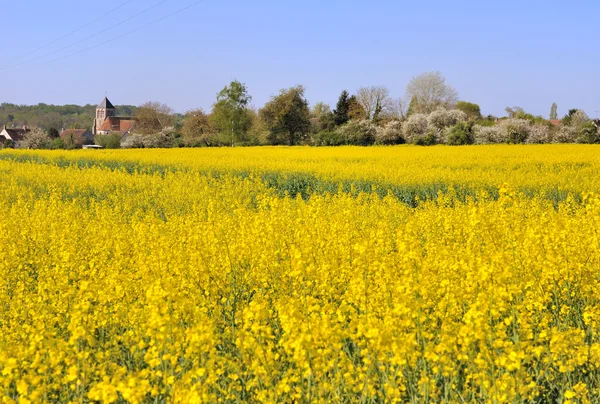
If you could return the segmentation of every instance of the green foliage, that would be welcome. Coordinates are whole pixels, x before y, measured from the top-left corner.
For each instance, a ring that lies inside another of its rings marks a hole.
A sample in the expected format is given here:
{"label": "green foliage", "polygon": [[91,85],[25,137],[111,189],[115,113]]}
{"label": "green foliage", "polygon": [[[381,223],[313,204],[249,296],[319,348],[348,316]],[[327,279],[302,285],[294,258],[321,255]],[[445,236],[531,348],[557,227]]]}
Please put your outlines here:
{"label": "green foliage", "polygon": [[456,109],[464,112],[469,120],[474,121],[481,119],[481,114],[480,105],[473,103],[464,101],[460,101],[456,103],[455,108]]}
{"label": "green foliage", "polygon": [[260,111],[260,117],[265,124],[269,132],[267,139],[270,144],[277,145],[287,144],[288,145],[294,145],[300,143],[311,128],[310,113],[307,101],[304,96],[304,89],[301,85],[285,90],[281,90],[280,94],[272,98]]}
{"label": "green foliage", "polygon": [[[73,105],[64,105],[60,106],[41,103],[36,105],[19,105],[7,103],[2,103],[0,106],[0,126],[7,125],[7,127],[21,127],[22,125],[35,126],[39,127],[45,130],[52,128],[71,128],[75,126],[82,128],[90,128],[95,117],[96,109],[96,105],[88,104],[83,106]],[[138,107],[128,105],[116,106],[120,115],[132,116]]]}
{"label": "green foliage", "polygon": [[76,140],[73,135],[74,134],[71,134],[64,139],[63,140],[63,148],[71,150],[71,149],[75,149],[79,147]]}
{"label": "green foliage", "polygon": [[3,138],[0,138],[0,149],[13,148],[14,148],[14,142],[11,140]]}
{"label": "green foliage", "polygon": [[600,143],[600,134],[597,126],[591,120],[580,125],[578,129],[579,137],[579,142],[582,143],[592,144],[596,144]]}
{"label": "green foliage", "polygon": [[554,120],[558,119],[557,104],[554,102],[551,107],[551,109],[549,117],[550,120]]}
{"label": "green foliage", "polygon": [[175,119],[172,109],[168,105],[155,101],[151,101],[145,103],[138,108],[135,115],[136,121],[136,132],[147,134],[157,133],[163,129],[174,125]]}
{"label": "green foliage", "polygon": [[321,117],[316,117],[311,119],[311,132],[316,133],[324,131],[331,131],[335,130],[336,126],[335,121],[335,117],[333,112],[329,111],[324,113],[319,116]]}
{"label": "green foliage", "polygon": [[217,96],[217,102],[213,105],[213,109],[210,118],[211,123],[214,129],[221,134],[221,137],[229,139],[228,143],[237,142],[246,142],[249,140],[247,135],[252,123],[252,119],[248,112],[248,107],[251,97],[248,93],[246,85],[234,79],[230,84],[222,89]]}
{"label": "green foliage", "polygon": [[409,104],[406,115],[408,117],[413,114],[418,112],[419,110],[418,101],[416,97],[417,96],[413,96]]}
{"label": "green foliage", "polygon": [[343,90],[337,102],[335,110],[333,112],[335,125],[338,126],[345,124],[349,121],[350,99],[348,92],[345,90]]}
{"label": "green foliage", "polygon": [[414,144],[421,146],[430,146],[434,145],[438,143],[439,131],[433,127],[429,127],[424,135],[416,137],[414,141]]}
{"label": "green foliage", "polygon": [[217,140],[216,133],[207,115],[203,111],[202,109],[198,109],[187,112],[183,123],[182,132],[183,135],[182,142],[185,146],[193,147],[204,146],[215,146],[219,144]]}
{"label": "green foliage", "polygon": [[447,144],[452,145],[466,145],[474,143],[474,138],[472,130],[473,124],[469,122],[459,122],[448,129],[447,140]]}
{"label": "green foliage", "polygon": [[322,102],[317,102],[313,107],[311,110],[311,118],[314,118],[321,119],[324,115],[332,113],[331,109],[330,109],[329,105],[326,104]]}
{"label": "green foliage", "polygon": [[526,112],[523,108],[516,106],[518,107],[507,107],[506,110],[508,114],[509,118],[516,119],[522,119],[527,120],[533,124],[544,125],[548,124],[547,120],[540,116],[535,116],[531,114]]}
{"label": "green foliage", "polygon": [[52,127],[47,130],[47,134],[49,138],[54,139],[58,138],[60,135],[59,131],[56,128]]}
{"label": "green foliage", "polygon": [[477,125],[487,127],[491,127],[495,125],[496,123],[496,118],[490,115],[489,115],[485,117],[477,120],[475,123]]}
{"label": "green foliage", "polygon": [[517,144],[525,142],[529,134],[523,125],[521,125],[517,122],[513,123],[508,121],[507,120],[505,125],[503,125],[506,132],[506,142],[512,144]]}
{"label": "green foliage", "polygon": [[118,133],[110,133],[106,135],[95,135],[95,143],[108,149],[116,149],[120,148],[121,135]]}
{"label": "green foliage", "polygon": [[358,100],[356,96],[352,95],[348,100],[349,107],[348,110],[348,116],[349,120],[360,120],[368,118],[365,110]]}
{"label": "green foliage", "polygon": [[361,146],[365,146],[374,144],[376,137],[377,128],[371,121],[367,120],[355,121],[353,120],[340,127],[336,130],[341,138],[344,139],[345,144]]}
{"label": "green foliage", "polygon": [[55,138],[54,138],[51,143],[51,149],[66,149],[66,147],[65,143],[63,139],[59,137]]}
{"label": "green foliage", "polygon": [[324,130],[319,132],[314,135],[314,144],[317,146],[337,146],[345,144],[345,139],[339,131],[335,130]]}
{"label": "green foliage", "polygon": [[572,123],[572,119],[579,109],[575,108],[573,109],[569,109],[567,114],[563,117],[562,121],[563,125],[569,125]]}

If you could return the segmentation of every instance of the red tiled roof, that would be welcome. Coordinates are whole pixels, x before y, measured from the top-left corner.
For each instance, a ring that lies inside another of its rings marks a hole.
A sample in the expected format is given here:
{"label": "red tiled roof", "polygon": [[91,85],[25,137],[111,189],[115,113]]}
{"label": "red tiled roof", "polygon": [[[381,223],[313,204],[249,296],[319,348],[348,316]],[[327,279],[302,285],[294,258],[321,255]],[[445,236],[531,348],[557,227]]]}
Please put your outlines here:
{"label": "red tiled roof", "polygon": [[134,129],[135,125],[135,120],[131,118],[119,117],[107,117],[100,127],[96,130],[101,131],[128,132]]}
{"label": "red tiled roof", "polygon": [[554,126],[558,126],[562,123],[561,120],[555,119],[549,120],[549,122]]}

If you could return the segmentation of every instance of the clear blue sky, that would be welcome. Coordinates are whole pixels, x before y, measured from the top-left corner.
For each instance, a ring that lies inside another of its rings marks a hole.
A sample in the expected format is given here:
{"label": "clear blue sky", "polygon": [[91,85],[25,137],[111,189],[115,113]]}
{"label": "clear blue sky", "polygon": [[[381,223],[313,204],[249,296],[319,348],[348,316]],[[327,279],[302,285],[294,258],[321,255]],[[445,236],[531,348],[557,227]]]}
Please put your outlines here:
{"label": "clear blue sky", "polygon": [[462,99],[480,104],[483,113],[501,115],[505,107],[518,105],[535,114],[548,115],[552,101],[558,103],[560,116],[569,108],[582,108],[591,116],[600,116],[600,1],[511,0],[499,2],[475,1],[351,1],[333,0],[277,1],[207,0],[179,14],[95,49],[51,63],[46,62],[90,47],[153,21],[190,4],[196,0],[171,0],[98,36],[28,64],[22,63],[72,44],[111,26],[163,0],[133,0],[118,11],[50,46],[24,57],[18,57],[52,41],[93,20],[127,0],[80,1],[8,0],[2,6],[2,33],[0,40],[3,56],[0,71],[0,102],[72,104],[98,103],[106,92],[113,103],[137,105],[150,100],[165,102],[179,112],[198,107],[209,110],[218,91],[234,77],[246,83],[256,106],[261,106],[280,89],[298,84],[304,85],[310,104],[321,100],[333,106],[342,88],[352,92],[361,86],[386,85],[394,97],[401,97],[411,77],[424,71],[439,70],[458,91]]}

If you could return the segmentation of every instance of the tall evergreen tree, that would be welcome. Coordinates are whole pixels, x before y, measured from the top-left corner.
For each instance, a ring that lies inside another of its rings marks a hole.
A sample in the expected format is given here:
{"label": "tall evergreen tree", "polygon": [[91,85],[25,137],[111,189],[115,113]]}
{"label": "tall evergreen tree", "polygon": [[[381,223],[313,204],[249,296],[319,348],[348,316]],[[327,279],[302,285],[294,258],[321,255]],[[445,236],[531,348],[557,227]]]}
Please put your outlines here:
{"label": "tall evergreen tree", "polygon": [[554,120],[558,119],[557,104],[554,102],[551,107],[550,115],[550,119],[553,120]]}
{"label": "tall evergreen tree", "polygon": [[347,123],[349,119],[349,107],[350,109],[349,95],[347,91],[343,90],[337,102],[335,110],[333,111],[335,124],[338,126]]}
{"label": "tall evergreen tree", "polygon": [[419,112],[418,100],[417,99],[415,96],[413,96],[409,104],[406,116],[408,117],[409,116],[415,113]]}

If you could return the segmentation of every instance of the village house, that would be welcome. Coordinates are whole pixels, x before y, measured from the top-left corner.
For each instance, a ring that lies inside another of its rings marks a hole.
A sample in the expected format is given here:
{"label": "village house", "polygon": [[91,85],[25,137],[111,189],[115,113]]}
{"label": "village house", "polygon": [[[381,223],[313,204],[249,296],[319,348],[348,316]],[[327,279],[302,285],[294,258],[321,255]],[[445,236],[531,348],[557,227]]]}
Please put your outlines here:
{"label": "village house", "polygon": [[119,133],[123,139],[124,138],[134,131],[136,127],[136,120],[132,117],[125,117],[117,116],[117,110],[109,100],[105,96],[101,103],[96,107],[96,117],[93,124],[92,131],[92,135],[103,135],[113,133]]}
{"label": "village house", "polygon": [[79,147],[86,145],[90,145],[94,144],[94,136],[90,130],[86,129],[68,129],[64,130],[60,133],[60,137],[65,143],[72,142]]}
{"label": "village house", "polygon": [[22,128],[8,128],[4,125],[3,129],[0,133],[0,142],[4,143],[5,142],[12,142],[13,147],[19,148],[25,136],[30,130],[25,124]]}

